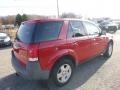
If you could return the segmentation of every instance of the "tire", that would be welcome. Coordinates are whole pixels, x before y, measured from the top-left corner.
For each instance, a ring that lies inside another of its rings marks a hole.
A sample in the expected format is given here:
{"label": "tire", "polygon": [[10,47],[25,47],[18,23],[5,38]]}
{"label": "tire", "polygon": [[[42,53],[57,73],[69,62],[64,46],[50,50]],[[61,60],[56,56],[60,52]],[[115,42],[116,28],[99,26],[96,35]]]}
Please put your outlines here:
{"label": "tire", "polygon": [[54,67],[51,73],[51,76],[50,77],[53,82],[55,85],[60,87],[63,86],[69,82],[73,74],[74,65],[72,61],[68,59],[64,58],[60,60]]}
{"label": "tire", "polygon": [[110,58],[113,52],[113,42],[110,42],[108,45],[108,46],[105,53],[104,52],[104,56],[109,58],[109,56]]}
{"label": "tire", "polygon": [[110,32],[116,33],[115,32],[117,31],[117,27],[116,26],[112,26],[114,27],[111,27]]}
{"label": "tire", "polygon": [[116,32],[117,31],[117,27],[114,27],[114,30],[112,31]]}

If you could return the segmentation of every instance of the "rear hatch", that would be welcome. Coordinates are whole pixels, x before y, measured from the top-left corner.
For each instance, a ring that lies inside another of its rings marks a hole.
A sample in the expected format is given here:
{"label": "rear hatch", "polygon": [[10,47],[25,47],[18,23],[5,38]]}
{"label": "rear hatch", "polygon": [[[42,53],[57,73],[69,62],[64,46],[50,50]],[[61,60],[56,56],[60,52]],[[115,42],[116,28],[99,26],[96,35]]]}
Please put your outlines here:
{"label": "rear hatch", "polygon": [[[17,33],[15,41],[13,45],[13,51],[15,56],[21,63],[25,64],[29,61],[27,60],[35,60],[37,57],[38,59],[38,53],[39,49],[38,51],[39,45],[40,43],[45,41],[54,40],[58,38],[60,30],[61,30],[62,24],[64,22],[60,21],[50,21],[48,22],[40,22],[34,23],[36,22],[30,22],[22,23]],[[34,59],[31,59],[31,57],[34,58]]]}
{"label": "rear hatch", "polygon": [[35,24],[36,23],[25,23],[27,24],[24,23],[22,24],[21,25],[17,33],[15,41],[13,45],[13,48],[14,54],[18,60],[20,60],[21,63],[26,64],[28,60],[28,52],[30,44],[31,42],[32,44],[33,39],[32,41],[33,38],[32,37],[34,32]]}

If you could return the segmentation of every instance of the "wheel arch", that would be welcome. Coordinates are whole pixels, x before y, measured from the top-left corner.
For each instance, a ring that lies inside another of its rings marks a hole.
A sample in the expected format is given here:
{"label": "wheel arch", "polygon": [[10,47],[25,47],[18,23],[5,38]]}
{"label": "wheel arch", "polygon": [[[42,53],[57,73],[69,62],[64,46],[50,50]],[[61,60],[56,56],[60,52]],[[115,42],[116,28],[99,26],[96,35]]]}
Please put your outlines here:
{"label": "wheel arch", "polygon": [[71,56],[73,55],[67,54],[65,55],[64,55],[58,58],[53,65],[51,69],[49,77],[50,75],[51,77],[51,74],[53,70],[53,67],[54,69],[57,63],[58,63],[64,58],[68,59],[73,62],[74,66],[76,67],[78,63],[77,62],[75,59],[75,57]]}

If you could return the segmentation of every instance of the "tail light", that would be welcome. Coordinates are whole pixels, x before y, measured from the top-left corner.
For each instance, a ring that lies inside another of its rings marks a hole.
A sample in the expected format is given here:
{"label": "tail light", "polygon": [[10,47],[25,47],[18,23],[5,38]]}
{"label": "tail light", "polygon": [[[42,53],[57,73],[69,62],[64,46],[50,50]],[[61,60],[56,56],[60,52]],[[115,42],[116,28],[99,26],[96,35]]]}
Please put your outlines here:
{"label": "tail light", "polygon": [[33,48],[31,50],[31,47],[29,51],[28,49],[28,60],[31,61],[38,61],[38,50]]}

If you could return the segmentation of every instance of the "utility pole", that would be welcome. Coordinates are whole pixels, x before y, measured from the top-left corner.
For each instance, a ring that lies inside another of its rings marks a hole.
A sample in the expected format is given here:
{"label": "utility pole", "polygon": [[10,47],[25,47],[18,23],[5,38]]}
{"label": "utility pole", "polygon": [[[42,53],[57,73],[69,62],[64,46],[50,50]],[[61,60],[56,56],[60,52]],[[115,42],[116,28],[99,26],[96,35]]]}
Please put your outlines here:
{"label": "utility pole", "polygon": [[59,4],[58,0],[57,1],[57,16],[59,19]]}

